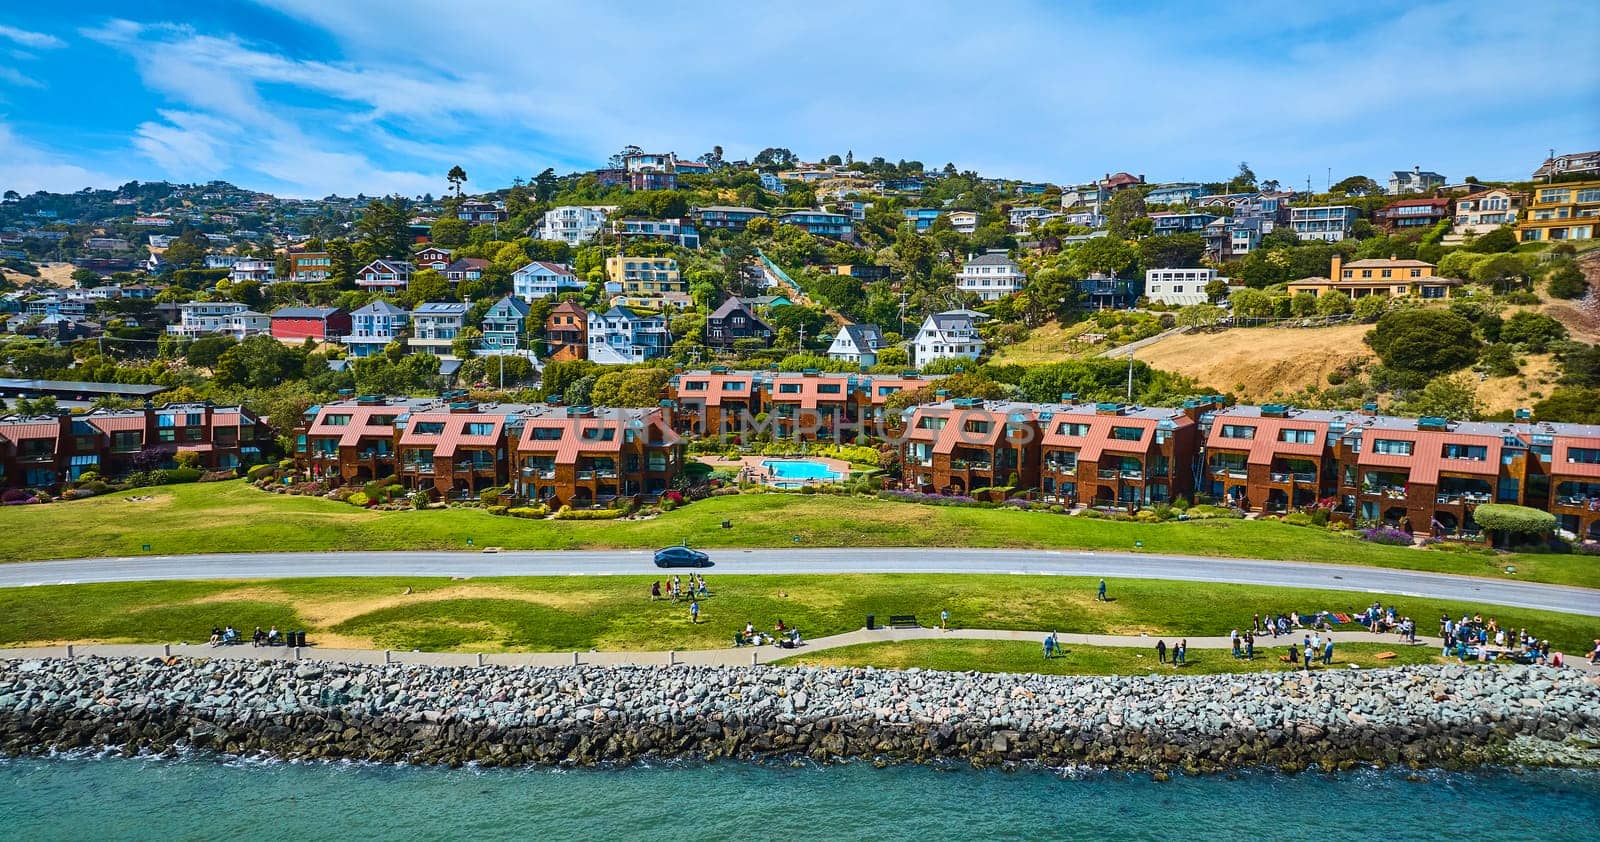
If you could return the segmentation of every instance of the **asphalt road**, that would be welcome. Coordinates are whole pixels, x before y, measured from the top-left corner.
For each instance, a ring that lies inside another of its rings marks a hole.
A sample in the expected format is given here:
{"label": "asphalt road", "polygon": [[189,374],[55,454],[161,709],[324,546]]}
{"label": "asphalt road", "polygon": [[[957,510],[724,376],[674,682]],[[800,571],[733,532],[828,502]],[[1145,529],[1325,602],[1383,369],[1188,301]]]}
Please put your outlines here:
{"label": "asphalt road", "polygon": [[[1345,590],[1574,613],[1600,617],[1600,590],[1554,585],[1379,568],[1295,562],[1077,551],[912,548],[708,550],[715,564],[708,574],[949,573],[1032,574],[1105,577],[1114,598],[1117,578],[1158,579]],[[0,587],[128,581],[349,576],[406,576],[657,575],[649,551],[607,551],[318,553],[280,553],[131,557],[0,564]]]}

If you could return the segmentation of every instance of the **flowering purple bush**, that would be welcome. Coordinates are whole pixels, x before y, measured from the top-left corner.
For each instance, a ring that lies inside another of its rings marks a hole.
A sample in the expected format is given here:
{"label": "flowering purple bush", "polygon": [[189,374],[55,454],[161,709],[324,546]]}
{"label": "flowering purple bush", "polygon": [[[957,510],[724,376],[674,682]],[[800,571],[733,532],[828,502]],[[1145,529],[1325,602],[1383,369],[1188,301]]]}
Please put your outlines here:
{"label": "flowering purple bush", "polygon": [[1394,546],[1410,546],[1413,542],[1413,538],[1410,534],[1395,528],[1387,526],[1366,527],[1357,532],[1363,540],[1375,543]]}
{"label": "flowering purple bush", "polygon": [[877,496],[881,499],[893,501],[933,505],[958,506],[973,506],[984,505],[970,496],[929,494],[907,491],[880,491]]}
{"label": "flowering purple bush", "polygon": [[1600,542],[1588,541],[1573,544],[1572,548],[1575,553],[1590,556],[1600,556]]}

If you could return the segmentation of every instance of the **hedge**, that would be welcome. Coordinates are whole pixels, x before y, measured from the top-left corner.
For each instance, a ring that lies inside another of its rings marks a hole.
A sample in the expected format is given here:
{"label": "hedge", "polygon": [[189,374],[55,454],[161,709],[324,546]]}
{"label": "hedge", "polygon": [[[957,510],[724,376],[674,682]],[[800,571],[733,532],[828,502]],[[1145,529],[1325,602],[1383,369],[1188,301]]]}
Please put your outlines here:
{"label": "hedge", "polygon": [[1556,518],[1553,514],[1529,507],[1507,504],[1485,504],[1477,507],[1473,514],[1475,522],[1484,529],[1516,534],[1538,535],[1552,533],[1556,527]]}
{"label": "hedge", "polygon": [[563,505],[554,515],[554,519],[561,520],[598,520],[617,519],[628,514],[627,510],[610,508],[604,509],[586,509],[576,510]]}

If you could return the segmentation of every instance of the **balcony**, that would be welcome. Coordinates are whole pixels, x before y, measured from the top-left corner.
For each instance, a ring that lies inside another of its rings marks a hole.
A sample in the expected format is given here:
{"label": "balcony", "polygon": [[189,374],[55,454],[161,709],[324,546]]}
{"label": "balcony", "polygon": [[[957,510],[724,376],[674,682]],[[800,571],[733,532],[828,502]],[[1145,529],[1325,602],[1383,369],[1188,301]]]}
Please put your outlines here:
{"label": "balcony", "polygon": [[1403,500],[1407,499],[1407,491],[1405,487],[1401,486],[1376,486],[1368,485],[1362,487],[1362,494],[1378,495],[1391,500]]}
{"label": "balcony", "polygon": [[454,463],[454,471],[458,473],[492,473],[497,466],[491,462],[478,462],[469,460]]}
{"label": "balcony", "polygon": [[1224,465],[1213,466],[1212,471],[1213,476],[1220,477],[1226,477],[1238,479],[1246,479],[1248,475],[1247,469],[1242,465]]}
{"label": "balcony", "polygon": [[1436,495],[1436,503],[1443,505],[1480,505],[1492,502],[1491,494],[1484,492],[1441,492]]}
{"label": "balcony", "polygon": [[392,462],[395,454],[391,451],[365,450],[358,453],[358,458],[363,461],[376,460],[386,462]]}
{"label": "balcony", "polygon": [[550,479],[554,479],[557,474],[553,465],[524,465],[520,470],[521,476],[525,478]]}
{"label": "balcony", "polygon": [[591,480],[595,479],[596,472],[592,470],[578,470],[576,473],[576,479],[580,481]]}
{"label": "balcony", "polygon": [[1144,477],[1144,471],[1140,470],[1129,470],[1125,469],[1120,471],[1120,475],[1122,479],[1142,480]]}
{"label": "balcony", "polygon": [[1119,474],[1119,471],[1115,469],[1102,469],[1097,469],[1097,478],[1105,480],[1110,480],[1118,478]]}
{"label": "balcony", "polygon": [[1313,472],[1271,472],[1270,476],[1271,482],[1284,483],[1292,482],[1303,483],[1311,483],[1316,481],[1316,474]]}
{"label": "balcony", "polygon": [[994,464],[990,461],[967,460],[961,459],[952,459],[950,462],[950,470],[957,470],[991,471]]}
{"label": "balcony", "polygon": [[1065,473],[1074,473],[1077,468],[1076,462],[1047,461],[1044,464],[1045,470],[1054,472]]}
{"label": "balcony", "polygon": [[405,471],[422,475],[433,475],[435,471],[434,463],[405,463],[403,467]]}

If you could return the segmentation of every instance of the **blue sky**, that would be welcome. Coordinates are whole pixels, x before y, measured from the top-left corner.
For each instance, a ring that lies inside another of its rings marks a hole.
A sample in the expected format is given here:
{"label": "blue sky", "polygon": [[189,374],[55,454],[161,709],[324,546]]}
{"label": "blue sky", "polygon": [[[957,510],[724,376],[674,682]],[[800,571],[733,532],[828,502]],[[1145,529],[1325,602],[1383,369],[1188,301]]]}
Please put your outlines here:
{"label": "blue sky", "polygon": [[0,6],[0,189],[67,190],[139,180],[205,181],[215,178],[293,196],[442,192],[450,165],[464,165],[475,188],[491,189],[554,165],[560,172],[593,167],[626,143],[692,157],[720,144],[731,159],[779,144],[808,159],[850,151],[1029,179],[1076,182],[1121,169],[1162,180],[1222,180],[1244,159],[1258,175],[1298,187],[1358,173],[1379,177],[1416,164],[1457,179],[1526,177],[1551,147],[1568,152],[1600,148],[1600,64],[1594,60],[1600,5],[1593,2],[1284,4],[925,2],[908,5],[867,2],[629,4],[411,0],[268,0],[212,3],[71,1]]}

